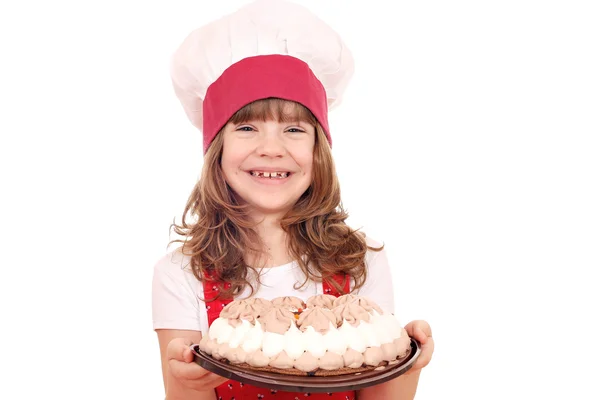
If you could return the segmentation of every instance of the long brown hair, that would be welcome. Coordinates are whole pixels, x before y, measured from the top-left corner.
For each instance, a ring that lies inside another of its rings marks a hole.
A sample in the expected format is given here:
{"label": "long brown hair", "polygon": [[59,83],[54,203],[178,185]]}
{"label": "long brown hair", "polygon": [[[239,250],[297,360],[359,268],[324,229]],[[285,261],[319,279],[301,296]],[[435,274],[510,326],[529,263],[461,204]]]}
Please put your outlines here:
{"label": "long brown hair", "polygon": [[[383,249],[367,246],[364,233],[350,228],[345,222],[348,215],[342,204],[339,184],[331,151],[323,129],[311,112],[301,104],[274,98],[255,101],[241,109],[228,121],[236,124],[253,120],[277,120],[281,122],[304,121],[316,127],[316,134],[313,158],[313,175],[311,185],[301,196],[295,205],[281,220],[281,225],[287,236],[288,252],[300,266],[306,278],[297,288],[303,287],[309,280],[320,282],[324,279],[342,294],[344,288],[332,278],[337,274],[343,273],[354,280],[354,290],[358,289],[364,284],[366,277],[365,255],[368,249],[378,251]],[[220,163],[224,140],[222,131],[214,138],[205,155],[201,176],[188,199],[180,225],[173,223],[171,227],[175,233],[186,238],[173,240],[169,244],[176,242],[184,243],[182,253],[191,257],[190,266],[197,280],[210,279],[229,283],[219,291],[218,297],[229,298],[242,292],[249,285],[253,295],[255,288],[248,275],[249,268],[257,272],[257,265],[247,265],[244,255],[250,253],[266,256],[261,240],[249,215],[248,204],[239,204],[233,191],[226,181]],[[188,216],[194,218],[193,222],[186,222]]]}

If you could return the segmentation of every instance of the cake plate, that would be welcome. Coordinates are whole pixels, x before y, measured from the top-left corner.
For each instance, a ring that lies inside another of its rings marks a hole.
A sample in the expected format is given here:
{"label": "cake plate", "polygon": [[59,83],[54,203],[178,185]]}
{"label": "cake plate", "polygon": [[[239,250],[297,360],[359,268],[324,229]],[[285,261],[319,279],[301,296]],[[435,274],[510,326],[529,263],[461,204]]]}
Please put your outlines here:
{"label": "cake plate", "polygon": [[328,393],[357,390],[380,384],[395,378],[407,372],[416,361],[421,351],[420,345],[414,338],[410,338],[411,342],[410,350],[407,355],[394,364],[368,371],[353,374],[334,376],[299,376],[249,370],[226,362],[217,360],[200,350],[198,344],[191,345],[191,349],[194,355],[194,361],[203,368],[226,378],[258,387],[292,392],[315,393]]}

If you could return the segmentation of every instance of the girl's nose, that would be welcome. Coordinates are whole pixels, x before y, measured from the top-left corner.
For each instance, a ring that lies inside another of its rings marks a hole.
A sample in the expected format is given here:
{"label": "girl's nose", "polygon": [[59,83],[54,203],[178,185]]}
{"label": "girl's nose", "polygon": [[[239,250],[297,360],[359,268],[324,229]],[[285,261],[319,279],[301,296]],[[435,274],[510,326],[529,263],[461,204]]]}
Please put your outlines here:
{"label": "girl's nose", "polygon": [[265,133],[261,138],[257,150],[261,156],[274,157],[279,157],[284,155],[286,151],[284,144],[278,134],[274,133]]}

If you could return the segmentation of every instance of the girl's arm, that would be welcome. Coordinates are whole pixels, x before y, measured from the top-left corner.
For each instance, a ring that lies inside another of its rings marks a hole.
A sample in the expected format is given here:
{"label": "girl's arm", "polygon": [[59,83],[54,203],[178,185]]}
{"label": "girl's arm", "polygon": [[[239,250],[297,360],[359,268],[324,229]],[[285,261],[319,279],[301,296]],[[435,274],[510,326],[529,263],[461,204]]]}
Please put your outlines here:
{"label": "girl's arm", "polygon": [[216,400],[214,387],[221,383],[223,379],[205,370],[193,362],[193,356],[189,350],[189,344],[198,343],[203,335],[199,331],[159,329],[157,331],[159,343],[164,386],[167,400]]}
{"label": "girl's arm", "polygon": [[201,331],[203,327],[207,327],[207,317],[204,303],[199,301],[202,296],[202,287],[188,268],[182,254],[178,250],[164,255],[155,265],[152,289],[152,303],[153,325],[158,335],[164,386],[168,400],[215,400],[214,388],[227,380],[202,368],[194,362],[193,355],[190,349],[191,343],[199,343],[202,337]]}
{"label": "girl's arm", "polygon": [[413,400],[416,394],[420,371],[421,370],[408,374],[402,375],[397,378],[382,384],[363,389],[358,391],[358,400],[368,400],[372,399],[389,400]]}

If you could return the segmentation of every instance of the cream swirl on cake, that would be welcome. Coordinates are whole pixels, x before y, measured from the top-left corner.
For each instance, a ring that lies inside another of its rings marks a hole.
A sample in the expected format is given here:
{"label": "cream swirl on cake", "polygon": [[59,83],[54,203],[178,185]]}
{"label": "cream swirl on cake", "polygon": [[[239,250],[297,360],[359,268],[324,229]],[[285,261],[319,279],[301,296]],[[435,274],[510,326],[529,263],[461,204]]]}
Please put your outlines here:
{"label": "cream swirl on cake", "polygon": [[295,325],[295,317],[293,313],[281,306],[275,306],[267,311],[265,314],[258,318],[265,331],[263,337],[263,343],[262,348],[264,355],[271,358],[277,356],[280,352],[284,351],[286,341],[284,334],[289,330],[292,325]]}
{"label": "cream swirl on cake", "polygon": [[354,301],[358,296],[351,294],[346,294],[348,295],[343,295],[336,298],[333,302],[332,308],[334,308],[347,303],[350,302]]}
{"label": "cream swirl on cake", "polygon": [[369,322],[371,314],[362,306],[357,302],[348,302],[334,308],[332,311],[336,318],[336,322],[338,326],[341,326],[343,322],[347,322],[351,325],[355,327],[359,325],[360,321]]}
{"label": "cream swirl on cake", "polygon": [[325,334],[330,328],[330,324],[333,324],[337,326],[336,316],[332,311],[324,308],[314,307],[306,310],[301,313],[297,322],[300,330],[304,332],[310,327],[321,334]]}
{"label": "cream swirl on cake", "polygon": [[279,307],[283,307],[287,309],[292,312],[296,312],[307,307],[303,300],[297,297],[291,296],[283,296],[275,298],[271,301],[274,306]]}
{"label": "cream swirl on cake", "polygon": [[332,295],[326,294],[317,295],[313,296],[307,300],[306,304],[307,308],[315,307],[319,307],[323,308],[330,309],[334,308],[333,304],[336,299],[336,297]]}
{"label": "cream swirl on cake", "polygon": [[383,314],[383,310],[375,303],[369,299],[365,297],[358,297],[353,300],[350,302],[356,303],[362,307],[367,311],[370,313],[374,310],[379,314]]}
{"label": "cream swirl on cake", "polygon": [[220,317],[228,319],[230,324],[236,327],[240,322],[245,320],[250,322],[254,322],[254,320],[269,309],[273,307],[272,303],[260,298],[254,298],[252,299],[236,300],[224,307],[220,314]]}
{"label": "cream swirl on cake", "polygon": [[261,324],[266,332],[278,333],[283,335],[290,327],[291,324],[295,322],[295,317],[293,313],[284,307],[276,306],[269,309],[262,315],[257,319]]}

